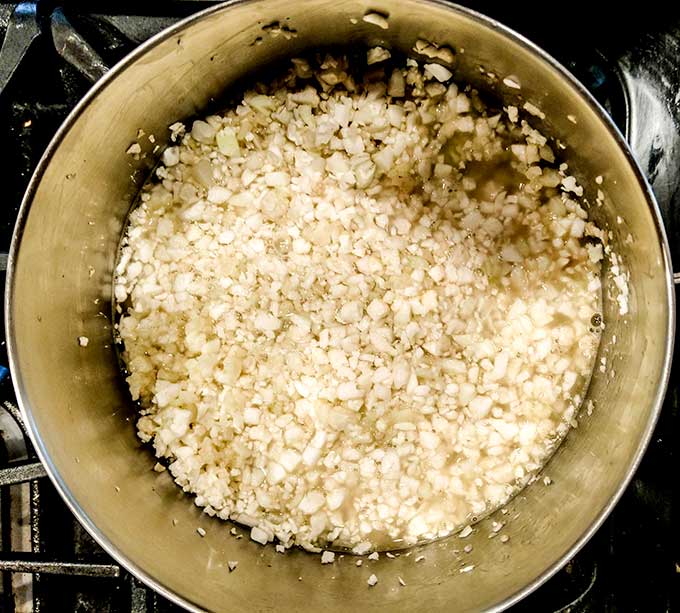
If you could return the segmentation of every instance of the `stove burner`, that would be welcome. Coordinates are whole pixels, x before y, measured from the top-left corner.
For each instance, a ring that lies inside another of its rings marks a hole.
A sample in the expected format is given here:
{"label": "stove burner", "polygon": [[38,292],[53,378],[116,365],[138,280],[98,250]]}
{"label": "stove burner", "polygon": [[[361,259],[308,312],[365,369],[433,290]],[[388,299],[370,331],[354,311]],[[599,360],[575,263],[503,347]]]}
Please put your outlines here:
{"label": "stove burner", "polygon": [[[0,134],[6,150],[5,206],[0,221],[0,281],[4,282],[6,255],[19,203],[34,166],[61,122],[94,81],[135,46],[182,17],[211,4],[194,0],[167,0],[162,3],[93,2],[86,5],[43,1],[0,5],[0,36],[5,31],[0,56]],[[680,10],[661,4],[631,25],[611,28],[609,12],[571,6],[558,31],[545,25],[549,16],[490,0],[473,7],[501,20],[546,48],[586,85],[624,131],[653,186],[672,238],[680,236],[680,57]],[[129,611],[133,613],[176,613],[180,610],[144,586],[111,560],[76,522],[48,480],[25,433],[7,376],[3,329],[0,337],[0,611],[32,612],[49,611]],[[667,477],[677,439],[679,377],[674,370],[664,411],[649,449],[631,485],[605,524],[571,562],[538,590],[512,608],[513,613],[537,611],[575,613],[598,611],[670,611],[678,564],[668,536],[671,532],[672,478]],[[672,239],[673,257],[680,264],[680,242]],[[580,36],[575,46],[574,31]]]}

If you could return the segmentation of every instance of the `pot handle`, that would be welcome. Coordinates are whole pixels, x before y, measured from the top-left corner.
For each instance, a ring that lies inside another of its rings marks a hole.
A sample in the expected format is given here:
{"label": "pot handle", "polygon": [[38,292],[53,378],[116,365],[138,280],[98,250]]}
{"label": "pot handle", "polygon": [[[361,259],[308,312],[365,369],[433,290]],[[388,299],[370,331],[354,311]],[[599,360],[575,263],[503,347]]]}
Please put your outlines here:
{"label": "pot handle", "polygon": [[[680,134],[680,98],[678,78],[672,75],[679,75],[680,61],[676,53],[677,40],[669,35],[652,35],[647,33],[637,45],[619,58],[616,67],[625,98],[625,120],[624,133],[633,153],[649,181],[657,200],[668,234],[680,232]],[[671,253],[676,269],[680,268],[680,246],[671,242]],[[674,272],[674,283],[680,286],[680,272]]]}

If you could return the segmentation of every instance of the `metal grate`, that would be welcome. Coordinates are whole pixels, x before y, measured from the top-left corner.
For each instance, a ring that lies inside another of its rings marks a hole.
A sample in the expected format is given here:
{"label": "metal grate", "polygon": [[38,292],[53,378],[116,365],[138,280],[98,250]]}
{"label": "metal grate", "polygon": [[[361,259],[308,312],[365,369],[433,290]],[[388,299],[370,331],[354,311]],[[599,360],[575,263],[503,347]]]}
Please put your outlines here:
{"label": "metal grate", "polygon": [[[178,19],[212,3],[195,0],[136,3],[119,2],[61,3],[46,1],[0,4],[0,138],[6,145],[5,167],[12,170],[4,179],[5,201],[0,219],[0,251],[7,251],[20,199],[37,160],[64,117],[97,78],[134,47]],[[3,329],[0,344],[0,508],[0,612],[37,613],[71,611],[89,612],[176,613],[180,610],[136,580],[104,553],[72,516],[46,477],[26,434],[9,381]],[[614,611],[673,611],[673,584],[677,581],[678,557],[671,544],[672,478],[664,475],[676,454],[679,378],[676,372],[655,438],[634,481],[606,524],[570,564],[538,591],[513,608],[513,613],[552,611],[567,613]],[[473,7],[498,18],[547,47],[589,87],[621,125],[625,125],[626,101],[617,76],[622,71],[653,84],[651,88],[674,117],[674,133],[680,133],[680,104],[674,92],[680,91],[680,10],[658,5],[655,18],[646,15],[636,28],[615,29],[608,25],[609,13],[572,7],[559,32],[580,32],[579,46],[546,25],[546,16],[500,2],[476,2]],[[680,188],[667,178],[667,197],[660,202],[672,223],[680,213]],[[0,282],[4,283],[6,254],[0,253]],[[658,57],[671,67],[660,77]],[[639,52],[639,45],[644,38],[647,52]]]}
{"label": "metal grate", "polygon": [[[70,514],[47,479],[44,468],[37,459],[28,438],[24,438],[28,459],[17,461],[3,461],[0,470],[0,569],[2,576],[0,587],[0,611],[35,613],[50,611],[128,611],[132,613],[171,613],[181,610],[158,596],[126,572],[102,551]],[[2,405],[26,437],[16,405],[5,400]]]}

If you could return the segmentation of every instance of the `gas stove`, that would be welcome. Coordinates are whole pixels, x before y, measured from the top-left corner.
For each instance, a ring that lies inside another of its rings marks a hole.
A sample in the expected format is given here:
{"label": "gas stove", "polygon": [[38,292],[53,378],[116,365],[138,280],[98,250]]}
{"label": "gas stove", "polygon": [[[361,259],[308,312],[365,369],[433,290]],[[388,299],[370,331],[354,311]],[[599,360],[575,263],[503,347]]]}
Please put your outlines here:
{"label": "gas stove", "polygon": [[[0,274],[3,285],[9,245],[22,194],[42,152],[64,118],[99,76],[141,42],[183,17],[214,3],[196,0],[135,3],[104,1],[85,3],[40,1],[20,3],[0,3],[0,133],[5,153],[4,189],[5,203],[0,218]],[[470,6],[509,25],[552,53],[588,87],[625,133],[658,198],[670,238],[676,269],[680,269],[680,112],[680,7],[652,1],[644,14],[620,18],[613,27],[611,14],[604,8],[575,3],[559,7],[513,5],[497,2],[477,2]],[[3,329],[0,333],[0,580],[0,611],[29,613],[73,611],[174,613],[181,610],[147,588],[106,555],[75,520],[45,476],[22,425],[8,372]],[[677,584],[680,561],[672,536],[673,467],[677,461],[679,377],[675,366],[661,419],[642,463],[620,503],[590,542],[558,574],[511,610],[515,613],[538,611],[570,613],[631,611],[668,612],[679,606],[672,586]]]}

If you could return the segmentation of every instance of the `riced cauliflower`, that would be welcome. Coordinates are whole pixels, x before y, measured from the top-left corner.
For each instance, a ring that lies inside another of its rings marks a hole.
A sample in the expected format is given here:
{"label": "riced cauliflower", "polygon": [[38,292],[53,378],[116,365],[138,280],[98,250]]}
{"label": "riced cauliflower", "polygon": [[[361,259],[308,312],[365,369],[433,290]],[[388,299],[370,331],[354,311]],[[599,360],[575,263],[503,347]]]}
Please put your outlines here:
{"label": "riced cauliflower", "polygon": [[175,139],[130,217],[116,272],[115,298],[122,308],[118,329],[131,395],[141,406],[137,432],[167,464],[174,479],[209,514],[250,526],[252,539],[315,550],[346,546],[358,553],[445,536],[504,503],[537,472],[567,430],[580,403],[597,351],[599,332],[590,322],[601,311],[600,246],[581,202],[582,188],[558,163],[549,142],[515,106],[509,111],[489,109],[473,89],[452,82],[450,70],[439,64],[400,63],[384,53],[364,78],[345,58],[295,59],[289,72],[271,84],[246,93],[238,106],[186,126],[172,124]]}

